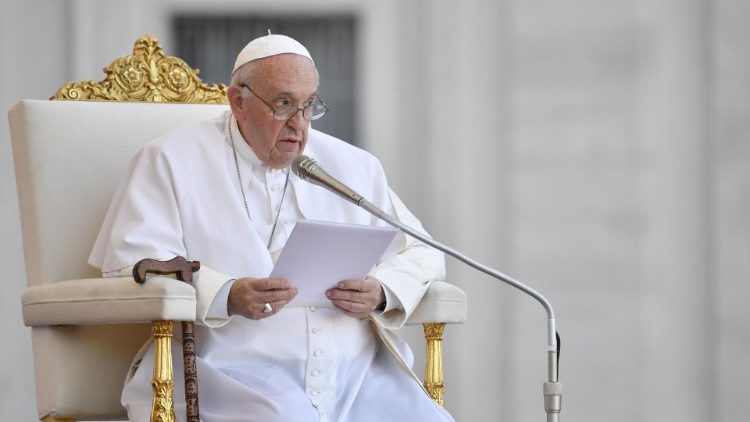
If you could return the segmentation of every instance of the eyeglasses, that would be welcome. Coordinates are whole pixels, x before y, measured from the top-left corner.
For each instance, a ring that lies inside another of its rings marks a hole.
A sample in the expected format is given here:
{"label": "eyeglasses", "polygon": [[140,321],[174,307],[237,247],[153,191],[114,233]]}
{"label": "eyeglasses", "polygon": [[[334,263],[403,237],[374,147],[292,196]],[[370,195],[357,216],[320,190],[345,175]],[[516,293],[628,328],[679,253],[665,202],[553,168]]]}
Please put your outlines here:
{"label": "eyeglasses", "polygon": [[307,120],[316,120],[322,117],[326,112],[330,110],[322,100],[316,94],[312,99],[301,105],[289,104],[284,100],[280,99],[273,105],[268,102],[256,94],[248,85],[243,83],[240,87],[246,88],[256,97],[266,105],[273,111],[273,119],[283,121],[291,119],[298,111],[302,110],[303,117]]}

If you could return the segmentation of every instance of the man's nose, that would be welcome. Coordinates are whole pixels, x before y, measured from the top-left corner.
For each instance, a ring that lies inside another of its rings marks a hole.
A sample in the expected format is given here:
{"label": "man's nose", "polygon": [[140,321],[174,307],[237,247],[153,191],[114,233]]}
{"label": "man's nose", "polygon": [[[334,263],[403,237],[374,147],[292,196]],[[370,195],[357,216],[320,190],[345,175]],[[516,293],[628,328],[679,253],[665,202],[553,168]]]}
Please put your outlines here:
{"label": "man's nose", "polygon": [[308,122],[303,115],[305,109],[300,109],[291,117],[287,120],[287,125],[298,131],[302,130],[307,126]]}

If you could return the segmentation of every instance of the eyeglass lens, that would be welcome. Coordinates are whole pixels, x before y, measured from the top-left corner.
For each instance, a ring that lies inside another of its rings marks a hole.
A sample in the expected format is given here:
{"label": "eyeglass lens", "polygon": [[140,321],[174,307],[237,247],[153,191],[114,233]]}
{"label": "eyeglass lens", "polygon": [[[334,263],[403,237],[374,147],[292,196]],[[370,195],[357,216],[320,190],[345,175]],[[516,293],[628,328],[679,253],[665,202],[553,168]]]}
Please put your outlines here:
{"label": "eyeglass lens", "polygon": [[326,113],[327,109],[320,101],[317,97],[314,101],[306,106],[288,105],[280,106],[275,109],[274,116],[275,120],[287,120],[294,116],[300,109],[302,109],[304,118],[308,120],[315,120],[320,118]]}

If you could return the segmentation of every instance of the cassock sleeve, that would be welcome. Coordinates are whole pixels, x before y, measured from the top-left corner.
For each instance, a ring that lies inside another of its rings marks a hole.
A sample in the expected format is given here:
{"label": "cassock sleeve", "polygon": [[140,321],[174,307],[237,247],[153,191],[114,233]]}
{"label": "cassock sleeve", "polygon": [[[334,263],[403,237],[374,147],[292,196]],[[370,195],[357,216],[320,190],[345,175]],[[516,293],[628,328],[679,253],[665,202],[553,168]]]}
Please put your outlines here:
{"label": "cassock sleeve", "polygon": [[[386,329],[398,329],[404,325],[410,314],[414,311],[427,290],[431,281],[445,279],[445,266],[443,253],[434,249],[411,237],[400,232],[393,243],[391,253],[372,270],[369,275],[379,280],[383,285],[387,299],[386,308],[382,313],[376,313],[371,316]],[[418,231],[425,233],[421,223],[406,207],[394,192],[388,189],[389,208],[385,210],[396,217],[402,223]]]}
{"label": "cassock sleeve", "polygon": [[[126,276],[132,274],[132,266],[143,258],[167,260],[180,255],[190,260],[183,241],[182,221],[179,204],[176,179],[174,168],[160,143],[156,142],[146,147],[133,158],[116,191],[89,259],[90,264],[101,269],[103,274],[121,273]],[[212,327],[218,327],[226,324],[230,318],[210,318],[208,312],[213,298],[230,277],[203,266],[194,276],[192,285],[196,288],[197,303],[196,322]]]}

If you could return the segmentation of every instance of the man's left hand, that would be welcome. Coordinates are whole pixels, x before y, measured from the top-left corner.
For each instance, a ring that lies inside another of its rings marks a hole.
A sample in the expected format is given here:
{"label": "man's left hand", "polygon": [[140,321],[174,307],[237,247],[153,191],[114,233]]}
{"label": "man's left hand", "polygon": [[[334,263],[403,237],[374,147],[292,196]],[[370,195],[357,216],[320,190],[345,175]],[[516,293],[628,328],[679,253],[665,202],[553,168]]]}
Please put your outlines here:
{"label": "man's left hand", "polygon": [[364,279],[346,280],[339,283],[338,287],[327,291],[326,295],[333,304],[337,308],[350,317],[359,318],[365,318],[377,308],[385,302],[385,295],[381,284],[376,278],[368,277]]}

